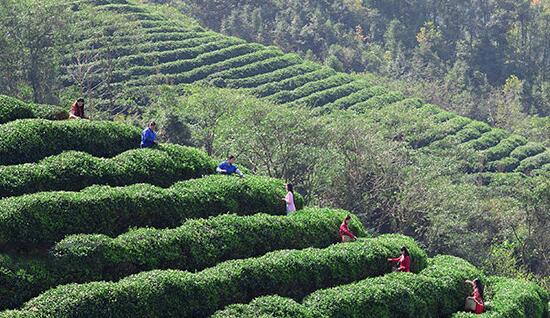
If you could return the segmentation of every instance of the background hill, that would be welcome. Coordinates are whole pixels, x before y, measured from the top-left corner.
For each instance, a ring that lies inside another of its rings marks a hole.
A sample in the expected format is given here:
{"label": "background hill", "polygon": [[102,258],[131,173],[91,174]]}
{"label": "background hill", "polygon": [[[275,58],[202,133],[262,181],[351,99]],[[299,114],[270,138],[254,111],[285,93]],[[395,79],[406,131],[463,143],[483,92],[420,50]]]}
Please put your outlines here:
{"label": "background hill", "polygon": [[[163,140],[201,147],[214,157],[222,157],[231,152],[239,155],[239,160],[254,172],[294,182],[308,203],[347,209],[360,216],[366,227],[378,233],[397,232],[411,235],[424,245],[430,255],[446,253],[460,256],[499,275],[520,276],[535,273],[541,276],[548,275],[548,214],[550,203],[550,154],[543,138],[536,141],[445,110],[396,90],[396,86],[371,74],[344,74],[329,66],[341,68],[329,60],[324,66],[293,54],[286,54],[278,48],[249,42],[207,30],[177,9],[128,1],[83,1],[65,5],[53,0],[38,2],[28,0],[2,2],[2,59],[2,92],[43,103],[60,101],[67,107],[76,96],[85,95],[93,118],[114,118],[140,124],[151,118],[159,119]],[[19,130],[35,136],[31,129],[50,129],[69,137],[72,127],[54,125],[38,120],[24,120],[2,124],[2,158],[14,157],[4,171],[26,171],[23,164],[43,158],[22,158],[38,153],[26,149],[42,149],[43,141],[37,141],[36,148],[23,148],[17,143]],[[108,165],[126,154],[123,148],[107,155],[119,155],[110,159],[90,158],[90,162]],[[44,229],[45,245],[61,238],[59,229]],[[58,155],[60,150],[82,150],[63,143],[47,154]],[[117,185],[106,175],[104,180],[81,184],[104,184]],[[21,193],[29,193],[24,184],[10,187]],[[60,190],[47,179],[44,190]],[[50,165],[46,159],[38,164],[45,169]],[[518,83],[512,77],[508,86],[516,87]],[[80,197],[76,195],[71,202],[78,206]],[[60,154],[69,157],[83,159],[76,154]],[[139,132],[135,129],[126,136],[135,136]],[[115,228],[109,234],[119,234],[120,228]],[[31,112],[24,117],[41,117]],[[5,122],[16,118],[6,115]]]}

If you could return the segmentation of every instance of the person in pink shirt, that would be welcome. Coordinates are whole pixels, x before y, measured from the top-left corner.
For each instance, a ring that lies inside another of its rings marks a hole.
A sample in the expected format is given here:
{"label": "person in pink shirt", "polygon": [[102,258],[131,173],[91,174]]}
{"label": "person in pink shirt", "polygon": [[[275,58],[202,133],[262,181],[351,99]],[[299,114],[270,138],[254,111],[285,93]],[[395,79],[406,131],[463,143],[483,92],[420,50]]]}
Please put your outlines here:
{"label": "person in pink shirt", "polygon": [[285,188],[287,192],[286,196],[282,199],[286,204],[286,210],[288,216],[291,213],[296,211],[296,208],[294,202],[293,186],[291,183],[287,183],[285,187]]}
{"label": "person in pink shirt", "polygon": [[356,236],[349,230],[349,223],[351,219],[351,215],[347,215],[340,227],[339,231],[341,240],[342,243],[347,242],[354,241],[356,240]]}
{"label": "person in pink shirt", "polygon": [[401,256],[397,258],[389,258],[388,261],[392,263],[399,263],[399,267],[398,267],[397,271],[402,272],[410,272],[410,267],[411,261],[410,256],[408,250],[404,245],[402,248],[401,246]]}

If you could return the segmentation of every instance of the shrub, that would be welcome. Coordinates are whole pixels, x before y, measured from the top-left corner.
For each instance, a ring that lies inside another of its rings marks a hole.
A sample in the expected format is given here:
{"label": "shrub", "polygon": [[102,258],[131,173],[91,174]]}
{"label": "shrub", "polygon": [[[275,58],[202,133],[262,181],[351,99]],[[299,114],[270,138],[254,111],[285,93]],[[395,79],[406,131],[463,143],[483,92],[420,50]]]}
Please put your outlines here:
{"label": "shrub", "polygon": [[[193,217],[205,217],[230,212],[246,215],[264,211],[276,214],[285,214],[284,203],[280,200],[285,195],[283,181],[262,177],[249,177],[242,179],[224,176],[212,176],[203,178],[179,182],[167,189],[145,184],[134,185],[123,187],[95,186],[89,187],[79,192],[45,192],[7,198],[0,200],[0,246],[10,245],[25,248],[35,244],[50,244],[61,239],[66,235],[80,233],[101,233],[109,235],[117,235],[131,226],[173,227],[181,224],[185,219]],[[296,202],[299,207],[303,204],[302,198],[297,195]]]}
{"label": "shrub", "polygon": [[266,296],[257,298],[248,304],[236,304],[230,305],[223,310],[217,312],[210,318],[254,318],[258,317],[267,318],[315,318],[320,316],[314,314],[311,309],[298,303],[292,299],[274,295],[276,296]]}
{"label": "shrub", "polygon": [[469,147],[475,150],[482,150],[487,149],[496,145],[503,139],[508,137],[510,135],[504,130],[495,128],[483,134],[480,138],[469,141],[463,144],[467,147]]}
{"label": "shrub", "polygon": [[528,140],[524,137],[519,135],[509,135],[508,137],[500,141],[497,145],[486,150],[484,152],[485,157],[487,162],[495,161],[503,158],[509,155],[512,151],[518,147],[526,144]]}
{"label": "shrub", "polygon": [[372,97],[365,101],[354,105],[349,108],[357,112],[362,113],[366,110],[371,109],[378,109],[393,103],[398,102],[404,99],[406,97],[402,93],[395,91],[391,91],[381,95],[377,95]]}
{"label": "shrub", "polygon": [[168,144],[164,144],[154,148],[128,150],[112,158],[98,158],[82,152],[70,151],[46,158],[36,163],[5,166],[0,166],[0,197],[13,196],[36,192],[61,190],[72,191],[78,191],[88,186],[100,184],[115,186],[120,186],[138,183],[148,183],[160,186],[167,187],[177,181],[195,178],[214,173],[216,163],[202,151],[194,148]]}
{"label": "shrub", "polygon": [[316,64],[311,62],[305,61],[305,62],[278,69],[268,73],[264,73],[245,78],[241,78],[227,79],[225,80],[227,87],[234,88],[250,88],[257,87],[269,83],[277,83],[295,76],[306,74],[314,71],[320,68],[320,66]]}
{"label": "shrub", "polygon": [[190,83],[205,79],[209,75],[213,73],[259,61],[282,55],[282,52],[278,49],[272,49],[268,48],[266,49],[258,50],[254,52],[233,57],[217,63],[200,66],[186,72],[177,73],[158,77],[159,82],[170,82],[174,84]]}
{"label": "shrub", "polygon": [[471,121],[453,136],[449,136],[451,140],[451,138],[461,143],[467,142],[471,140],[477,139],[481,137],[483,133],[490,131],[491,127],[487,124],[482,122],[476,121]]}
{"label": "shrub", "polygon": [[300,74],[280,81],[272,81],[263,85],[256,87],[253,91],[254,94],[259,97],[264,97],[271,96],[280,92],[285,91],[291,91],[308,83],[329,78],[337,73],[334,70],[326,68],[320,68],[304,74]]}
{"label": "shrub", "polygon": [[548,163],[550,163],[550,150],[545,150],[547,151],[537,154],[537,155],[526,158],[520,162],[519,166],[517,167],[515,171],[519,172],[528,173],[533,170],[540,168],[544,165]]}
{"label": "shrub", "polygon": [[44,316],[67,317],[85,316],[90,317],[122,316],[127,317],[159,316],[168,317],[206,317],[229,304],[250,301],[255,297],[275,293],[284,296],[299,298],[318,289],[347,283],[370,276],[383,274],[391,270],[386,258],[390,255],[397,255],[401,245],[407,245],[416,261],[413,265],[415,270],[421,269],[426,259],[425,253],[409,238],[398,235],[387,235],[373,239],[362,239],[353,243],[337,244],[324,249],[287,250],[272,252],[260,257],[228,261],[194,274],[175,270],[157,270],[133,275],[116,282],[99,282],[58,286],[27,302],[21,310]]}
{"label": "shrub", "polygon": [[[74,277],[73,281],[108,280],[115,279],[145,270],[170,268],[175,269],[196,270],[208,267],[229,259],[244,258],[261,255],[271,251],[282,249],[297,249],[309,247],[324,247],[339,241],[338,227],[347,213],[346,211],[322,209],[305,209],[288,217],[262,214],[250,216],[222,215],[208,219],[189,220],[176,229],[141,229],[133,230],[113,239],[103,235],[71,235],[55,245],[52,252],[57,264],[67,276]],[[359,236],[365,236],[365,232],[359,220],[355,216],[350,229]]]}
{"label": "shrub", "polygon": [[39,118],[55,120],[68,118],[68,111],[58,106],[26,103],[15,98],[4,95],[0,95],[0,125],[17,119],[34,118]]}
{"label": "shrub", "polygon": [[351,94],[368,86],[367,82],[359,80],[342,85],[317,92],[305,97],[298,99],[288,105],[289,106],[296,106],[301,104],[310,107],[320,107],[324,105],[332,102],[344,96]]}
{"label": "shrub", "polygon": [[452,118],[445,122],[441,124],[434,125],[431,129],[412,135],[410,135],[407,139],[413,148],[419,148],[424,147],[436,141],[444,138],[459,131],[464,127],[472,121],[465,117],[458,116]]}
{"label": "shrub", "polygon": [[285,55],[278,56],[239,67],[229,69],[211,74],[207,79],[210,80],[217,78],[223,78],[224,80],[238,78],[245,78],[274,71],[274,70],[298,64],[302,62],[302,60],[297,54],[283,54]]}
{"label": "shrub", "polygon": [[531,142],[529,142],[526,144],[518,147],[511,152],[510,156],[520,161],[526,159],[526,158],[534,156],[543,152],[547,149],[546,148],[543,144],[539,143]]}
{"label": "shrub", "polygon": [[489,317],[496,318],[541,318],[548,317],[548,292],[534,283],[524,280],[499,277],[490,277],[485,289],[485,293],[490,303],[486,307],[486,313],[478,315],[463,312],[457,313],[452,316],[454,318],[480,317],[481,318]]}
{"label": "shrub", "polygon": [[333,107],[341,109],[345,109],[355,104],[365,101],[374,96],[384,94],[388,92],[388,90],[386,87],[377,85],[367,88],[358,91],[335,101],[329,105],[325,105],[328,107]]}
{"label": "shrub", "polygon": [[53,286],[54,278],[48,268],[43,262],[27,259],[23,260],[0,254],[0,310],[11,308],[15,308],[19,306],[25,301],[37,295],[44,290],[44,286]]}
{"label": "shrub", "polygon": [[[176,229],[159,230],[155,229],[137,229],[113,239],[103,235],[75,235],[67,237],[56,245],[50,254],[54,257],[42,262],[27,260],[16,263],[4,261],[0,255],[0,300],[0,309],[12,308],[18,306],[41,292],[59,284],[97,280],[117,279],[138,271],[165,268],[192,270],[202,269],[226,260],[257,256],[273,250],[293,248],[325,247],[339,240],[338,227],[347,211],[323,209],[308,209],[299,211],[288,217],[259,214],[250,216],[223,215],[207,219],[189,220]],[[365,231],[357,217],[353,216],[350,229],[360,236],[366,236]]]}
{"label": "shrub", "polygon": [[305,298],[302,305],[286,298],[269,296],[257,298],[249,304],[230,305],[225,309],[217,312],[211,317],[231,317],[241,313],[241,317],[251,317],[255,313],[261,313],[269,317],[279,317],[275,314],[281,310],[285,304],[289,306],[289,314],[297,313],[306,317],[371,317],[375,318],[394,317],[446,317],[463,306],[465,298],[471,292],[464,283],[464,280],[479,276],[481,272],[464,260],[449,256],[439,256],[429,261],[430,265],[419,274],[405,273],[392,273],[381,277],[369,278],[350,284],[316,291]]}
{"label": "shrub", "polygon": [[0,165],[14,164],[35,161],[51,155],[57,154],[65,150],[75,150],[87,152],[95,156],[111,157],[119,153],[139,146],[141,129],[118,122],[94,121],[82,120],[52,121],[41,119],[22,119],[0,125]]}
{"label": "shrub", "polygon": [[316,81],[309,81],[305,84],[291,91],[280,91],[266,98],[271,102],[285,104],[283,103],[288,103],[303,97],[307,96],[316,92],[320,91],[345,84],[351,82],[354,78],[347,74],[336,74],[330,77]]}
{"label": "shrub", "polygon": [[486,170],[492,172],[511,172],[518,166],[520,162],[518,159],[510,157],[506,157],[501,159],[494,161],[491,162],[486,165]]}

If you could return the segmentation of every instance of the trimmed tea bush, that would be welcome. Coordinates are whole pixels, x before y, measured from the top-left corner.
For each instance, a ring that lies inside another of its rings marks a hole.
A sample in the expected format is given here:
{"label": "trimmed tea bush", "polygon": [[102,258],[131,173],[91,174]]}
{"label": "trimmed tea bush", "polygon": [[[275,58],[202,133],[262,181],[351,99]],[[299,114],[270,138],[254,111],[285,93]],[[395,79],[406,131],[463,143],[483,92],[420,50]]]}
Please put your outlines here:
{"label": "trimmed tea bush", "polygon": [[361,113],[365,112],[365,110],[374,109],[378,109],[383,107],[400,101],[406,97],[402,93],[395,91],[391,91],[381,95],[376,95],[363,102],[357,103],[349,108],[355,111]]}
{"label": "trimmed tea bush", "polygon": [[306,297],[301,305],[288,298],[270,296],[257,298],[249,304],[230,305],[226,309],[216,312],[212,317],[218,318],[225,317],[231,317],[241,313],[240,317],[253,317],[254,313],[261,313],[269,317],[279,317],[276,313],[281,312],[284,305],[288,305],[289,311],[282,311],[283,317],[293,317],[292,314],[297,313],[305,317],[344,317],[348,318],[361,317],[383,318],[396,317],[447,317],[453,312],[463,307],[465,298],[471,293],[470,288],[464,284],[464,280],[479,276],[481,272],[464,260],[450,256],[439,256],[429,261],[430,265],[419,274],[405,273],[393,273],[380,277],[370,278],[354,283],[317,291]]}
{"label": "trimmed tea bush", "polygon": [[308,96],[299,99],[287,105],[293,107],[291,106],[305,105],[311,107],[320,107],[332,102],[344,96],[351,94],[368,86],[368,83],[364,81],[353,81],[343,85],[328,89],[319,91]]}
{"label": "trimmed tea bush", "polygon": [[526,144],[518,147],[511,152],[510,157],[512,157],[519,160],[520,161],[526,159],[526,158],[534,156],[543,152],[547,149],[546,148],[543,144],[534,142],[529,142]]}
{"label": "trimmed tea bush", "polygon": [[388,92],[388,89],[385,87],[376,85],[378,86],[374,86],[360,90],[347,96],[341,98],[326,106],[329,107],[333,107],[341,109],[346,109],[353,105],[367,100],[374,96],[384,94]]}
{"label": "trimmed tea bush", "polygon": [[44,291],[46,287],[53,286],[55,279],[47,266],[43,262],[27,259],[17,259],[6,255],[0,254],[0,310],[21,306],[24,302]]}
{"label": "trimmed tea bush", "polygon": [[[193,180],[179,182],[167,189],[145,184],[140,184],[123,187],[97,186],[89,187],[79,192],[45,192],[7,198],[0,200],[0,246],[7,247],[28,248],[29,246],[50,244],[61,239],[68,234],[87,233],[100,233],[110,235],[117,235],[133,226],[175,227],[182,224],[185,219],[196,217],[204,217],[229,212],[247,215],[265,211],[275,214],[285,214],[285,206],[281,199],[285,194],[283,181],[264,177],[248,177],[244,179],[217,175]],[[298,207],[303,206],[303,199],[297,195],[296,202]]]}
{"label": "trimmed tea bush", "polygon": [[274,71],[274,70],[298,64],[302,62],[301,57],[296,54],[286,54],[274,57],[239,67],[229,69],[211,74],[207,79],[212,80],[218,78],[226,79],[245,78]]}
{"label": "trimmed tea bush", "polygon": [[83,152],[70,151],[46,158],[36,163],[5,166],[0,166],[0,197],[6,197],[44,191],[53,191],[58,190],[77,191],[92,185],[103,185],[120,186],[138,183],[148,183],[160,186],[167,187],[177,181],[195,178],[215,172],[216,163],[202,151],[192,148],[169,144],[163,144],[155,148],[133,149],[107,159],[95,157]]}
{"label": "trimmed tea bush", "polygon": [[207,317],[228,304],[248,302],[258,296],[271,294],[299,298],[318,289],[349,283],[356,280],[389,272],[390,266],[387,261],[388,255],[397,255],[402,244],[408,246],[414,260],[413,267],[416,272],[423,267],[426,261],[426,255],[415,243],[412,239],[398,235],[386,235],[373,239],[362,239],[354,243],[337,244],[324,249],[285,250],[272,252],[260,257],[228,261],[194,274],[175,270],[158,270],[137,274],[123,279],[117,282],[99,282],[58,286],[27,302],[21,310],[45,316],[66,317],[106,317],[110,316],[123,317]]}
{"label": "trimmed tea bush", "polygon": [[287,78],[280,81],[271,81],[265,84],[259,86],[252,90],[255,95],[259,97],[265,97],[274,95],[283,91],[291,91],[308,83],[328,78],[336,73],[334,70],[326,68],[321,68],[311,71],[313,72],[308,72]]}
{"label": "trimmed tea bush", "polygon": [[512,151],[518,147],[526,144],[528,140],[524,137],[519,135],[511,135],[506,138],[502,140],[495,146],[484,151],[484,154],[488,162],[495,161],[503,158],[509,155]]}
{"label": "trimmed tea bush", "polygon": [[463,144],[467,147],[471,147],[475,150],[482,150],[487,149],[496,145],[503,139],[507,138],[511,134],[502,129],[493,128],[489,131],[483,134],[480,138],[469,141]]}
{"label": "trimmed tea bush", "polygon": [[531,157],[526,158],[520,162],[519,166],[517,167],[515,171],[519,172],[528,173],[533,170],[540,168],[546,164],[550,163],[550,150],[547,149],[546,151],[538,154]]}
{"label": "trimmed tea bush", "polygon": [[536,284],[525,280],[499,277],[490,277],[485,289],[486,298],[491,302],[486,307],[486,312],[480,315],[462,312],[454,314],[452,318],[475,318],[473,317],[488,318],[543,318],[548,317],[548,292]]}
{"label": "trimmed tea bush", "polygon": [[[105,235],[71,235],[55,245],[52,252],[57,264],[67,276],[75,277],[71,281],[111,280],[141,271],[167,268],[189,270],[203,269],[229,259],[254,257],[272,251],[282,249],[299,249],[309,247],[325,247],[339,241],[338,227],[348,212],[339,210],[321,209],[305,209],[286,217],[261,214],[250,216],[223,215],[207,219],[189,220],[176,229],[141,229],[133,230],[113,239]],[[359,236],[366,236],[365,229],[354,215],[350,229]]]}
{"label": "trimmed tea bush", "polygon": [[110,157],[122,152],[139,146],[141,129],[119,122],[96,121],[80,120],[54,121],[39,119],[21,119],[0,125],[0,165],[16,164],[35,161],[51,155],[58,154],[65,150],[75,150],[87,152],[95,156]]}
{"label": "trimmed tea bush", "polygon": [[68,119],[68,111],[58,106],[27,103],[24,102],[15,98],[4,95],[0,95],[0,125],[17,119],[34,118],[40,118],[53,120]]}
{"label": "trimmed tea bush", "polygon": [[266,296],[257,298],[248,304],[236,304],[230,305],[223,310],[217,312],[210,318],[255,318],[259,317],[266,318],[320,318],[319,314],[315,315],[311,309],[298,303],[292,299],[275,295],[273,296]]}
{"label": "trimmed tea bush", "polygon": [[[67,237],[54,247],[47,261],[22,260],[16,263],[7,257],[0,256],[0,309],[13,308],[21,305],[26,301],[51,287],[66,283],[116,279],[139,271],[166,268],[189,270],[199,270],[226,260],[258,256],[274,250],[291,248],[324,247],[339,241],[338,226],[348,212],[340,210],[322,209],[313,208],[296,212],[289,216],[273,216],[264,214],[249,216],[223,215],[207,219],[189,220],[178,228],[162,230],[147,228],[133,230],[114,239],[104,235],[75,235]],[[359,236],[365,236],[366,232],[358,218],[353,216],[349,228]]]}
{"label": "trimmed tea bush", "polygon": [[282,81],[295,76],[309,73],[320,68],[320,66],[314,63],[307,61],[301,63],[278,69],[268,73],[264,73],[245,78],[225,79],[226,86],[232,88],[253,88],[268,83],[274,83]]}
{"label": "trimmed tea bush", "polygon": [[289,103],[304,97],[308,96],[317,92],[342,85],[351,82],[354,78],[347,74],[338,73],[333,76],[315,81],[309,81],[305,84],[290,91],[280,91],[266,98],[271,102],[284,104],[285,103]]}

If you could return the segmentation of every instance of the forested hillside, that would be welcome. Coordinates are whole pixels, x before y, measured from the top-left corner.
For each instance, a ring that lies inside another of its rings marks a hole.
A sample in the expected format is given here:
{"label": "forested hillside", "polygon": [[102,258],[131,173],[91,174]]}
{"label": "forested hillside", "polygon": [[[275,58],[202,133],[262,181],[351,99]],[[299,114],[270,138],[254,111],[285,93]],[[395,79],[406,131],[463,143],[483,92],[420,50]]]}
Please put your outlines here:
{"label": "forested hillside", "polygon": [[339,71],[354,72],[370,72],[382,77],[380,82],[425,99],[457,113],[526,135],[548,144],[550,140],[550,94],[550,6],[544,1],[535,0],[447,1],[422,0],[406,1],[296,1],[253,1],[243,0],[203,1],[158,0],[149,2],[168,3],[197,18],[203,24],[222,33],[265,44],[275,44],[287,52],[295,52],[309,59],[315,59]]}
{"label": "forested hillside", "polygon": [[[419,21],[399,21],[397,13],[411,19],[416,11],[404,6],[397,11],[382,8],[382,2],[370,2],[381,7],[374,12],[357,1],[331,9],[359,8],[382,19],[376,32],[365,26],[351,33],[364,37],[349,52],[370,56],[377,44],[384,53],[379,69],[369,69],[370,59],[355,66],[343,62],[341,53],[331,53],[331,46],[350,37],[328,32],[311,31],[312,42],[321,39],[325,46],[301,41],[291,29],[286,33],[290,37],[281,43],[269,38],[253,38],[254,41],[277,44],[304,55],[285,53],[279,48],[245,41],[256,32],[226,36],[201,26],[181,10],[189,10],[196,15],[210,11],[218,24],[210,26],[228,33],[229,18],[249,11],[266,12],[258,24],[267,27],[277,20],[279,3],[266,2],[271,9],[228,5],[224,13],[220,12],[225,2],[190,2],[184,7],[146,4],[140,1],[125,0],[76,1],[68,5],[57,0],[2,1],[1,92],[40,103],[62,103],[65,108],[78,96],[84,96],[93,119],[116,119],[133,125],[156,118],[160,126],[160,139],[180,144],[202,147],[210,157],[220,158],[232,152],[254,173],[293,182],[307,204],[347,209],[357,215],[370,232],[410,234],[425,247],[429,255],[450,254],[463,257],[491,274],[544,280],[549,272],[550,155],[544,129],[541,135],[530,129],[525,136],[516,127],[501,125],[483,114],[449,107],[455,103],[424,94],[428,82],[430,91],[444,92],[435,76],[420,74],[403,83],[392,82],[402,78],[383,71],[399,62],[416,63],[430,47],[441,47],[427,42],[426,48],[417,43],[432,38],[432,31],[424,22],[438,10],[415,16]],[[132,237],[119,237],[128,226],[178,226],[188,217],[202,217],[217,214],[203,206],[209,200],[188,202],[185,193],[201,187],[219,193],[222,181],[204,178],[200,182],[174,182],[203,174],[208,162],[180,175],[167,167],[185,165],[176,159],[190,152],[165,146],[150,155],[156,158],[151,164],[160,181],[131,164],[147,158],[131,149],[140,131],[132,126],[94,122],[92,124],[51,122],[53,107],[30,105],[2,96],[0,113],[0,172],[8,181],[0,185],[0,197],[23,195],[24,199],[5,198],[6,215],[10,216],[0,236],[0,247],[18,246],[29,249],[36,245],[43,248],[73,234],[98,232],[116,237],[82,237],[83,242],[103,243],[119,253]],[[461,61],[473,69],[460,74],[479,74],[487,87],[472,82],[474,86],[491,94],[503,90],[502,101],[490,101],[479,97],[486,105],[519,106],[526,95],[545,92],[545,46],[541,59],[529,63],[531,69],[517,74],[514,67],[488,78],[480,61]],[[107,277],[120,277],[158,265],[126,263],[111,255],[89,255],[98,273],[90,273],[90,281]],[[163,219],[140,207],[139,213],[144,218],[133,223],[128,220],[139,197],[133,194],[148,191],[155,194],[151,202],[165,206]],[[126,294],[133,280],[98,286],[98,301],[114,290]],[[462,37],[446,43],[444,64],[455,65]],[[65,282],[57,274],[35,285],[30,281],[34,293]],[[313,19],[307,4],[280,11],[292,18],[295,12]],[[538,23],[544,23],[544,6],[537,3],[527,4]],[[63,173],[85,162],[86,168],[75,183]],[[274,207],[241,211],[232,204],[215,206],[238,213],[275,211]],[[86,139],[81,144],[70,143],[79,134],[99,130],[98,139]],[[327,25],[336,18],[326,16],[329,6],[320,1],[319,15]],[[196,210],[175,213],[169,204],[174,196],[181,200],[180,207]],[[403,66],[409,73],[416,69],[452,76],[427,64],[426,68]],[[372,74],[349,74],[340,71],[373,71],[391,77],[390,81]],[[545,117],[546,102],[542,96],[533,112]],[[333,285],[315,285],[300,291],[302,296]],[[55,290],[36,302],[38,308],[55,298]],[[39,216],[32,206],[52,197]],[[441,103],[458,114],[418,98],[419,95]],[[498,110],[501,117],[517,118],[507,107]],[[93,197],[98,192],[102,201],[112,197],[122,201],[95,203]],[[123,223],[110,223],[113,213],[120,213]],[[39,136],[53,135],[60,138],[50,144]],[[134,282],[141,287],[149,277],[139,276]],[[477,104],[477,94],[469,97],[467,107]],[[450,13],[440,12],[434,20],[438,23]],[[83,218],[69,217],[72,209],[79,211]],[[113,268],[124,262],[122,272],[111,272]],[[535,86],[526,75],[542,79]],[[401,38],[389,31],[407,30]],[[307,47],[319,47],[319,52],[307,53]],[[506,63],[477,52],[494,63]],[[39,273],[48,272],[48,265],[41,264]],[[365,51],[358,44],[373,41]],[[545,31],[532,36],[544,40]],[[506,129],[496,127],[468,116],[490,122]],[[59,211],[65,218],[53,221]],[[470,43],[483,52],[481,43]],[[308,59],[316,56],[324,65]],[[57,162],[69,165],[60,170]],[[394,45],[396,52],[384,47]]]}

